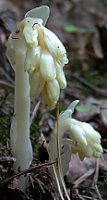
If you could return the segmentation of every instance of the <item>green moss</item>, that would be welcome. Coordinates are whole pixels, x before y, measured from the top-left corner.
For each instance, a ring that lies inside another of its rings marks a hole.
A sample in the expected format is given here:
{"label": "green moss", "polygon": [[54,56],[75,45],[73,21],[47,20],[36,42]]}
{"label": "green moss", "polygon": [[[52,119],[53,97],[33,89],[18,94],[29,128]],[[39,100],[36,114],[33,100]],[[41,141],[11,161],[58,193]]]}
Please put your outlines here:
{"label": "green moss", "polygon": [[33,152],[37,155],[38,153],[39,143],[38,142],[40,134],[40,128],[39,124],[40,120],[40,115],[39,115],[36,117],[35,118],[31,126],[30,133],[32,144],[33,148]]}
{"label": "green moss", "polygon": [[98,181],[98,183],[99,189],[101,193],[101,194],[104,199],[107,198],[107,172],[104,172],[102,176],[99,178],[102,180]]}
{"label": "green moss", "polygon": [[101,3],[105,5],[107,5],[107,0],[99,0],[100,2]]}
{"label": "green moss", "polygon": [[[78,77],[83,78],[87,82],[97,87],[102,88],[106,88],[107,86],[107,73],[105,73],[105,66],[104,68],[103,64],[104,66],[103,61],[102,61],[98,59],[94,59],[90,58],[90,60],[86,61],[86,69],[84,66],[84,61],[80,59],[76,53],[73,53],[71,58],[70,61],[71,70],[71,74],[76,74],[74,73],[78,74]],[[71,78],[72,80],[72,75]]]}
{"label": "green moss", "polygon": [[2,114],[4,115],[0,116],[0,141],[2,144],[6,144],[9,140],[10,135],[10,131],[11,119],[10,121],[11,117],[11,114],[6,115]]}

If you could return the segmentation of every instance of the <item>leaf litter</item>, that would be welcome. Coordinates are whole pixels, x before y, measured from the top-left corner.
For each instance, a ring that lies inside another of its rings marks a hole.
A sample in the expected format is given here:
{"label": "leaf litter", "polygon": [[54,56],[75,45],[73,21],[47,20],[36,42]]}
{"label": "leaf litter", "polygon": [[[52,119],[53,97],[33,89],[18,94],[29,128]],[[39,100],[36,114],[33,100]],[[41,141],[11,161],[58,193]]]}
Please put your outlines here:
{"label": "leaf litter", "polygon": [[[65,181],[68,186],[68,190],[70,190],[71,199],[102,199],[101,194],[106,200],[106,197],[100,189],[100,179],[107,171],[107,144],[106,140],[107,120],[107,98],[102,95],[102,92],[95,95],[95,90],[92,94],[92,89],[97,87],[102,91],[105,89],[104,84],[100,89],[98,85],[92,84],[92,88],[90,86],[90,93],[89,90],[88,84],[83,85],[80,81],[75,80],[72,78],[73,70],[71,67],[73,55],[77,54],[78,59],[81,64],[81,69],[88,74],[88,70],[90,67],[90,60],[96,63],[94,68],[91,69],[96,71],[96,67],[99,63],[99,69],[97,68],[99,74],[103,71],[107,73],[106,66],[107,47],[107,42],[106,38],[107,32],[106,28],[107,24],[107,5],[98,0],[93,1],[91,0],[77,0],[79,1],[71,0],[64,1],[59,0],[51,1],[28,1],[24,0],[22,6],[22,1],[9,0],[0,2],[0,97],[1,95],[0,103],[1,103],[0,110],[1,115],[8,115],[11,111],[12,113],[14,81],[14,75],[5,56],[5,51],[7,39],[11,31],[15,30],[16,24],[24,15],[26,11],[33,7],[41,5],[44,3],[50,6],[52,13],[47,25],[61,38],[68,50],[70,61],[68,67],[65,71],[69,81],[67,89],[61,94],[61,102],[62,108],[67,105],[75,98],[81,99],[81,103],[77,108],[77,112],[75,113],[75,117],[80,120],[86,121],[92,124],[97,130],[101,132],[102,138],[102,143],[104,146],[104,153],[99,160],[92,158],[87,158],[83,161],[80,161],[77,155],[72,155],[68,170],[66,176]],[[21,192],[18,187],[18,178],[14,176],[12,165],[14,161],[10,152],[9,145],[5,146],[1,143],[0,148],[0,178],[1,182],[13,176],[14,178],[4,187],[0,187],[0,199],[23,199],[54,199],[54,192],[52,182],[48,173],[48,168],[46,165],[45,169],[40,169],[36,172],[31,171],[30,184],[27,195]],[[39,110],[42,116],[39,124],[43,133],[49,136],[52,130],[55,119],[49,116],[45,107],[41,106]],[[34,165],[43,165],[34,154]],[[9,95],[5,97],[5,90],[8,90]],[[42,154],[44,153],[45,149],[42,149]],[[44,155],[43,162],[46,162]],[[51,115],[55,116],[54,111]],[[5,98],[2,103],[1,99]],[[43,148],[43,143],[41,145]],[[78,73],[80,78],[80,74]],[[88,96],[87,94],[88,89]]]}

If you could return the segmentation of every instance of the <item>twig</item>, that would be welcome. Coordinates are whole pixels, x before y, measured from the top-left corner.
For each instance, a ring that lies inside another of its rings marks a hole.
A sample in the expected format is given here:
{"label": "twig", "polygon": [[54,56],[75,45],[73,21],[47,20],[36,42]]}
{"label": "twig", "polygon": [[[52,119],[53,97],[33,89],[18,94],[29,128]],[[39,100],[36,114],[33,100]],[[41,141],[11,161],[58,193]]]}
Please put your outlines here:
{"label": "twig", "polygon": [[98,199],[84,195],[82,195],[82,197],[90,200],[98,200]]}
{"label": "twig", "polygon": [[13,89],[14,87],[12,84],[6,81],[2,80],[0,80],[0,84],[7,86]]}
{"label": "twig", "polygon": [[94,181],[93,184],[94,182],[94,187],[97,195],[99,199],[100,200],[104,200],[102,198],[99,190],[97,184],[99,173],[99,159],[97,159],[96,165],[96,169],[94,177]]}
{"label": "twig", "polygon": [[33,111],[31,116],[30,125],[31,125],[37,113],[37,111],[40,105],[40,100],[36,105]]}
{"label": "twig", "polygon": [[99,159],[97,159],[96,162],[96,168],[94,178],[94,184],[97,184],[99,173]]}
{"label": "twig", "polygon": [[86,200],[79,194],[76,195],[78,196],[80,200]]}
{"label": "twig", "polygon": [[1,181],[0,183],[0,187],[13,179],[22,175],[25,175],[32,172],[37,171],[44,168],[52,165],[56,163],[54,160],[53,162],[47,163],[42,164],[37,166],[34,166],[30,168],[16,174]]}
{"label": "twig", "polygon": [[86,200],[79,194],[79,190],[77,189],[75,190],[76,194],[80,200]]}
{"label": "twig", "polygon": [[15,83],[14,82],[10,76],[9,76],[7,72],[6,74],[6,71],[2,68],[4,67],[0,67],[0,69],[1,73],[5,76],[10,83],[11,84]]}
{"label": "twig", "polygon": [[84,181],[95,172],[95,169],[91,169],[89,170],[79,178],[74,182],[74,184],[73,188],[77,188],[79,184],[80,184]]}
{"label": "twig", "polygon": [[95,187],[94,185],[96,193],[99,199],[99,200],[103,200],[103,198],[102,198],[97,185],[95,183]]}
{"label": "twig", "polygon": [[80,200],[85,200],[80,194],[76,195],[78,196]]}
{"label": "twig", "polygon": [[45,193],[43,186],[42,187],[43,184],[37,177],[36,180],[43,194],[44,193]]}

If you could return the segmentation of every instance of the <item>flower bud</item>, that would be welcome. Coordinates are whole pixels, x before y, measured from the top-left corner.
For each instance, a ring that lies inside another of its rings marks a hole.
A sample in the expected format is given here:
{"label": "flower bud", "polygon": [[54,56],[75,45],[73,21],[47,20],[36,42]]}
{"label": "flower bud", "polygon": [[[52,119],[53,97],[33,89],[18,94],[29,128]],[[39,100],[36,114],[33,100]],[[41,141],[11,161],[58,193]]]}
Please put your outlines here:
{"label": "flower bud", "polygon": [[45,82],[42,77],[40,73],[40,72],[35,70],[30,76],[30,80],[29,78],[30,84],[30,93],[31,99],[33,99],[39,96],[43,89]]}
{"label": "flower bud", "polygon": [[44,37],[45,43],[48,48],[49,51],[55,59],[57,63],[58,62],[61,66],[63,66],[68,63],[68,60],[66,55],[66,51],[63,45],[59,39],[53,32],[44,27]]}
{"label": "flower bud", "polygon": [[47,105],[49,110],[51,110],[55,108],[57,101],[54,101],[53,98],[52,100],[48,94],[46,84],[42,91],[42,96],[46,105]]}
{"label": "flower bud", "polygon": [[38,70],[40,66],[40,47],[34,48],[29,48],[31,47],[27,48],[27,51],[24,65],[25,71],[26,71],[30,74],[33,73],[34,70]]}
{"label": "flower bud", "polygon": [[[99,133],[93,129],[93,127],[89,124],[85,122],[79,122],[79,126],[84,130],[87,135],[87,136],[91,142],[92,139],[93,141],[94,142],[99,143],[101,139],[101,137]],[[94,138],[93,136],[94,134]]]}
{"label": "flower bud", "polygon": [[50,81],[55,79],[56,77],[56,71],[54,61],[52,56],[48,52],[44,52],[41,54],[40,61],[40,70],[41,74],[45,81]]}
{"label": "flower bud", "polygon": [[32,18],[28,18],[30,17],[26,18],[20,23],[18,27],[20,28],[18,29],[22,29],[23,34],[27,43],[30,47],[37,47],[38,43],[37,36],[38,38],[38,33],[36,29],[33,27],[35,23],[41,23],[40,19],[37,20],[36,18],[36,20]]}
{"label": "flower bud", "polygon": [[72,140],[76,142],[74,143],[78,143],[78,141],[79,139],[79,143],[82,145],[86,145],[85,146],[87,145],[87,141],[85,137],[85,132],[77,125],[72,124],[72,121],[71,123],[71,127],[70,131],[71,129],[71,134],[70,135]]}
{"label": "flower bud", "polygon": [[58,83],[57,80],[52,80],[54,81],[49,81],[46,86],[47,88],[47,92],[49,97],[52,101],[56,101],[57,102],[59,98],[60,92],[60,88]]}
{"label": "flower bud", "polygon": [[61,89],[64,89],[67,85],[67,84],[64,72],[62,67],[58,64],[56,64],[56,78],[58,82]]}

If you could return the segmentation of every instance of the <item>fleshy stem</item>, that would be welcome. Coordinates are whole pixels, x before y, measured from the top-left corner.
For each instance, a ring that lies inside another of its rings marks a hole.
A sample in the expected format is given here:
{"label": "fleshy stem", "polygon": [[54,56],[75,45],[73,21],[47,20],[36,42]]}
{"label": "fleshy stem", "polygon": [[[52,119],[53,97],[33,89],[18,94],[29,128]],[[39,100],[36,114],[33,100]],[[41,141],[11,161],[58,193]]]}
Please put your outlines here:
{"label": "fleshy stem", "polygon": [[[14,110],[15,120],[16,124],[14,129],[15,133],[13,133],[13,136],[17,138],[14,139],[14,144],[12,152],[14,157],[16,158],[16,163],[15,161],[14,165],[15,172],[21,171],[27,169],[31,163],[32,159],[32,149],[30,139],[30,90],[29,77],[28,73],[24,71],[24,61],[23,57],[21,60],[21,55],[19,56],[19,60],[18,58],[18,54],[17,57],[18,62],[16,63],[15,70],[15,101]],[[20,182],[21,186],[20,186],[23,191],[25,187],[26,189],[26,183],[27,179],[23,177],[22,176]]]}
{"label": "fleshy stem", "polygon": [[59,122],[58,124],[59,120],[59,101],[57,104],[57,146],[58,160],[57,159],[58,164],[57,162],[58,166],[59,174],[62,186],[63,186],[63,189],[68,200],[70,200],[66,187],[64,182],[63,175],[64,177],[63,173],[62,166],[61,157],[60,144],[60,140],[59,137],[60,137],[59,133],[60,135],[59,130]]}

